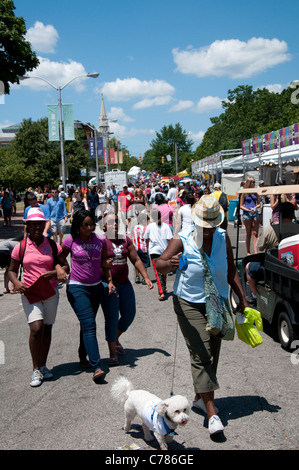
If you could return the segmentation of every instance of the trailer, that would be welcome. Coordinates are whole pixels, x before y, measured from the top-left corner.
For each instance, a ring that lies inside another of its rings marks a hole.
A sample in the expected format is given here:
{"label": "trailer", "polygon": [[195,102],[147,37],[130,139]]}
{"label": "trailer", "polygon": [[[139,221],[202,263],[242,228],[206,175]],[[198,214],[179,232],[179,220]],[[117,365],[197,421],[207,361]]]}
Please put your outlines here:
{"label": "trailer", "polygon": [[108,186],[110,186],[114,185],[117,191],[121,191],[123,187],[123,186],[128,184],[128,176],[126,172],[125,171],[117,170],[112,170],[112,171],[104,173],[105,188],[107,189]]}
{"label": "trailer", "polygon": [[[238,259],[239,226],[237,228],[237,249],[235,261],[240,277],[244,293],[248,295],[251,291],[246,278],[246,265],[251,262],[259,262],[264,268],[264,279],[257,282],[256,289],[257,293],[256,308],[260,312],[263,319],[267,321],[274,331],[274,335],[278,337],[279,342],[284,349],[289,350],[294,349],[294,340],[299,339],[299,270],[279,259],[278,253],[278,249],[272,249],[265,252],[249,255],[242,259]],[[261,196],[275,194],[279,196],[279,204],[281,204],[280,199],[281,194],[299,193],[299,185],[284,185],[280,186],[268,187],[250,189],[250,188],[239,190],[238,193],[257,193]],[[231,308],[236,311],[238,302],[231,290],[230,293]],[[299,224],[294,223],[291,235],[299,234]],[[279,242],[283,237],[283,228],[280,214],[279,237]],[[290,228],[288,225],[288,232]]]}

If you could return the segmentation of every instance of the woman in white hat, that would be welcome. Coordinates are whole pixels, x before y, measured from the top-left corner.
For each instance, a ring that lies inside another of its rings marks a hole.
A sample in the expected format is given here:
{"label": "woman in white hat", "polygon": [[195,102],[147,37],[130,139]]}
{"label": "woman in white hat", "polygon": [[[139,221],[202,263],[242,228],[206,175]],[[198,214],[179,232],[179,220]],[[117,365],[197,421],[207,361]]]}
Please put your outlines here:
{"label": "woman in white hat", "polygon": [[[222,431],[224,428],[218,416],[214,401],[214,393],[219,387],[216,374],[221,342],[220,338],[211,334],[207,329],[204,267],[200,251],[202,246],[214,282],[219,293],[224,298],[228,298],[229,283],[239,298],[240,308],[244,308],[247,304],[234,263],[230,240],[227,232],[219,227],[224,220],[224,212],[217,199],[210,195],[205,195],[192,207],[192,218],[195,226],[179,232],[178,237],[171,240],[167,248],[157,262],[157,270],[165,274],[177,269],[176,278],[174,285],[174,309],[176,314],[190,354],[192,376],[195,393],[193,405],[206,413],[209,421],[209,433],[213,434]],[[183,267],[179,265],[180,257],[183,253],[186,258]]]}
{"label": "woman in white hat", "polygon": [[[41,385],[42,380],[53,377],[52,372],[47,369],[46,362],[51,342],[52,327],[55,322],[59,298],[57,279],[62,282],[66,281],[69,267],[61,247],[53,241],[43,235],[46,223],[45,215],[40,207],[29,208],[26,221],[28,237],[14,247],[11,256],[11,263],[9,269],[9,279],[14,285],[16,290],[21,294],[22,304],[30,330],[29,345],[32,359],[33,371],[30,386],[35,387]],[[21,263],[24,269],[23,282],[18,279],[18,271]]]}

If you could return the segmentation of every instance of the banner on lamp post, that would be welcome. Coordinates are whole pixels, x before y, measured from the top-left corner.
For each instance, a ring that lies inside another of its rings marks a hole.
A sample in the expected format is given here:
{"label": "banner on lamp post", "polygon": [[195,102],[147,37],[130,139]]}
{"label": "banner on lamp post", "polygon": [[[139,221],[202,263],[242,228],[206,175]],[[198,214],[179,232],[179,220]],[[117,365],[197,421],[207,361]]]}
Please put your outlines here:
{"label": "banner on lamp post", "polygon": [[48,135],[49,141],[59,141],[60,137],[59,136],[59,126],[58,109],[58,105],[49,105],[47,106],[48,110]]}
{"label": "banner on lamp post", "polygon": [[95,158],[95,142],[93,137],[89,137],[88,141],[89,151],[89,157],[91,158]]}
{"label": "banner on lamp post", "polygon": [[69,140],[75,140],[74,131],[73,109],[73,108],[72,104],[64,104],[63,106],[62,104],[63,112],[64,132],[64,138],[66,141]]}
{"label": "banner on lamp post", "polygon": [[103,140],[103,138],[101,137],[97,137],[97,144],[98,158],[104,158]]}

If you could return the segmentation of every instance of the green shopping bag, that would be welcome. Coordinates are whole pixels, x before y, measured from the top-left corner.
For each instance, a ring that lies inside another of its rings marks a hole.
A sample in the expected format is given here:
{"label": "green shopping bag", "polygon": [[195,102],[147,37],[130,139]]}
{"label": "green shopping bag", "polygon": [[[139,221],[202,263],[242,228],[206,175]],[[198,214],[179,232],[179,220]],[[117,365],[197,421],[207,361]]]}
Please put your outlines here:
{"label": "green shopping bag", "polygon": [[236,316],[235,323],[238,338],[253,348],[254,348],[263,343],[263,340],[259,332],[259,331],[263,331],[263,325],[261,316],[260,312],[247,306],[244,310],[245,320],[240,324],[238,320],[238,315]]}

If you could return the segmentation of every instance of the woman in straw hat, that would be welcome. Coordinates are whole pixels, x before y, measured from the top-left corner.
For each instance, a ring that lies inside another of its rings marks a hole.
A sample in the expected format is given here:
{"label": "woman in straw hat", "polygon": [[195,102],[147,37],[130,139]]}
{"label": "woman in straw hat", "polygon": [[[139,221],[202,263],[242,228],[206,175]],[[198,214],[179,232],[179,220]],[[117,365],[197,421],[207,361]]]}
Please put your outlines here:
{"label": "woman in straw hat", "polygon": [[[176,279],[174,285],[174,309],[176,314],[190,354],[192,376],[195,393],[194,406],[207,414],[210,434],[218,433],[224,429],[214,404],[214,393],[219,387],[216,375],[221,343],[221,339],[207,331],[206,307],[204,269],[200,249],[203,248],[214,282],[221,297],[228,298],[229,283],[239,299],[239,308],[244,308],[247,304],[234,263],[230,240],[226,232],[219,227],[224,220],[224,212],[217,199],[210,195],[205,195],[192,207],[192,218],[194,226],[180,232],[177,238],[172,239],[166,249],[157,262],[157,268],[160,272],[165,274],[177,269]],[[182,253],[185,257],[183,267],[179,264]]]}

